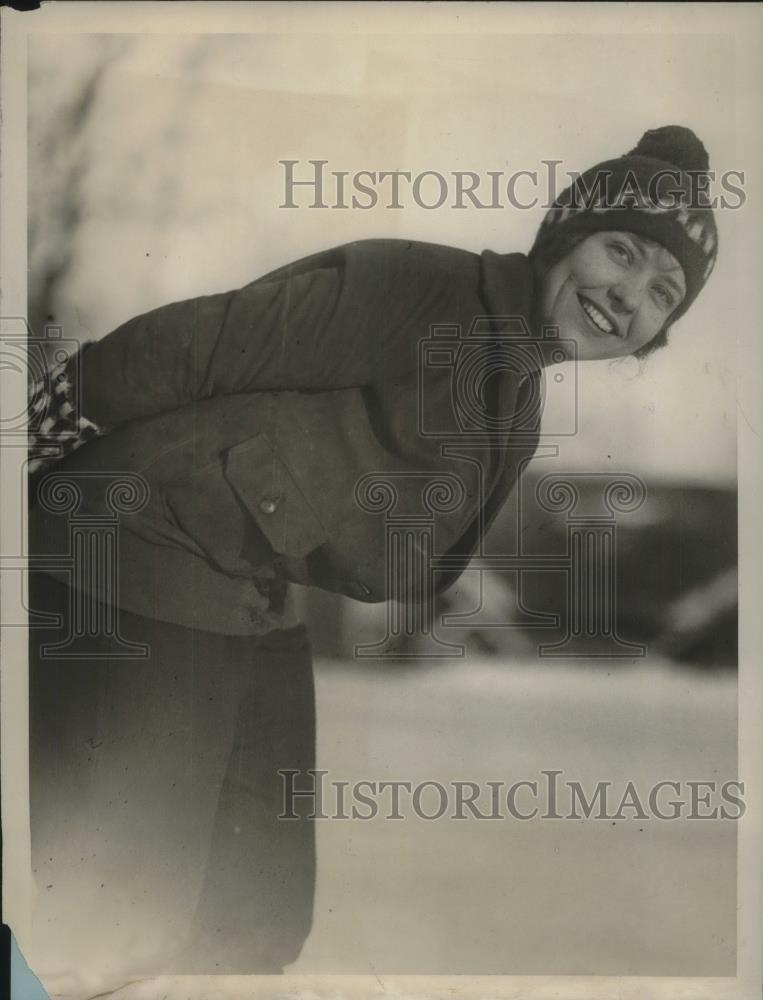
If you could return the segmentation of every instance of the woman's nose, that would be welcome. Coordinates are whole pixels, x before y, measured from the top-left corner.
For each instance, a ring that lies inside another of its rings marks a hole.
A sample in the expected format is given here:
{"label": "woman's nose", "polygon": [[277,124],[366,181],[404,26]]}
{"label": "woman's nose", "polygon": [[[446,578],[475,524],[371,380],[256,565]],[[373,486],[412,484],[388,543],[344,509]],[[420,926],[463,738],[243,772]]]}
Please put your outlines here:
{"label": "woman's nose", "polygon": [[620,282],[609,289],[608,295],[611,303],[614,309],[619,312],[630,313],[636,310],[640,301],[643,291],[643,284],[635,279],[624,282]]}

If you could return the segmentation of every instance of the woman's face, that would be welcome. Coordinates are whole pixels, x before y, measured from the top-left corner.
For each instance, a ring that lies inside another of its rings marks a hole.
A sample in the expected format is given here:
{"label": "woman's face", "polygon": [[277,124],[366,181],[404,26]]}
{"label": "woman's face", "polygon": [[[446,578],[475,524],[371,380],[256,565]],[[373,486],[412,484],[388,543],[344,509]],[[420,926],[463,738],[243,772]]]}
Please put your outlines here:
{"label": "woman's face", "polygon": [[541,291],[542,322],[559,327],[560,338],[576,342],[578,360],[605,360],[633,354],[656,336],[685,297],[686,288],[683,270],[674,257],[660,245],[628,232],[606,231],[593,234],[576,245],[570,253],[546,272]]}

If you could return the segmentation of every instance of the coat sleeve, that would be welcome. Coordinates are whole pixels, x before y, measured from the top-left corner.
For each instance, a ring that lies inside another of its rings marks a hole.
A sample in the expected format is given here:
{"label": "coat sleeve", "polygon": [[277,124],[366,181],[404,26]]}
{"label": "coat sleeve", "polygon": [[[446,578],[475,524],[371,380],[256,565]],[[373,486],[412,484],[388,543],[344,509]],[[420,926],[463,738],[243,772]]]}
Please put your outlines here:
{"label": "coat sleeve", "polygon": [[92,346],[81,360],[78,376],[82,414],[99,426],[109,426],[175,409],[192,402],[222,394],[291,390],[328,390],[362,386],[415,376],[418,340],[426,334],[430,320],[454,322],[453,282],[444,265],[402,241],[363,241],[306,258],[231,292],[197,298],[162,307],[132,319]]}

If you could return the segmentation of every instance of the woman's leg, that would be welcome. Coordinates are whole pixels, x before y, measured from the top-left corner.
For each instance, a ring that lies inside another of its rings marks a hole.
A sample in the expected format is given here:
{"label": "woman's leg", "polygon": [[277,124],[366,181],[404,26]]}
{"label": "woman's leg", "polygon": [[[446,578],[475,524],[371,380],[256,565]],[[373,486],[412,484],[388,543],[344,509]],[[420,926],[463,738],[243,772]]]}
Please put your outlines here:
{"label": "woman's leg", "polygon": [[297,819],[278,818],[284,811],[284,780],[279,770],[297,770],[296,787],[309,787],[312,778],[305,773],[315,767],[315,711],[311,648],[303,627],[249,642],[249,659],[236,670],[236,717],[231,750],[220,794],[202,894],[196,911],[191,944],[183,962],[177,964],[177,972],[277,973],[298,958],[312,922],[315,875],[315,836],[311,800],[296,798],[292,809]]}
{"label": "woman's leg", "polygon": [[[274,790],[268,775],[283,759],[311,761],[314,726],[309,646],[296,655],[272,650],[258,654],[258,640],[217,635],[120,613],[120,632],[125,639],[149,645],[146,659],[108,660],[87,657],[95,645],[87,636],[79,641],[77,658],[63,660],[41,656],[40,647],[66,635],[69,590],[40,574],[31,574],[30,605],[33,610],[61,612],[62,628],[30,630],[30,751],[33,865],[38,888],[35,940],[48,968],[86,969],[117,963],[137,975],[171,971],[190,934],[194,909],[213,915],[211,946],[193,956],[207,967],[186,971],[226,972],[223,955],[241,962],[245,953],[267,969],[295,958],[307,932],[313,887],[314,859],[311,823],[282,842],[270,809]],[[217,942],[230,931],[236,941],[223,953]],[[217,914],[233,916],[223,925]]]}

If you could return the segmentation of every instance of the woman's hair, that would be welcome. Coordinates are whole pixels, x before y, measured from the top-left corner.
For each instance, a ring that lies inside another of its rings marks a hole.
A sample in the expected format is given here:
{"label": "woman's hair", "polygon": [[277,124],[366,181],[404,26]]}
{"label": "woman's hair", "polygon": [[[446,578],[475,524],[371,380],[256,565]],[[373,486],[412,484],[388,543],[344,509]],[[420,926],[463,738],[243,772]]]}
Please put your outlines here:
{"label": "woman's hair", "polygon": [[[552,242],[544,247],[535,247],[530,251],[529,258],[533,266],[536,283],[538,287],[550,269],[565,257],[581,242],[590,234],[575,232],[560,232]],[[632,356],[641,359],[666,346],[668,342],[668,333],[673,320],[669,319],[655,337],[632,354]]]}

